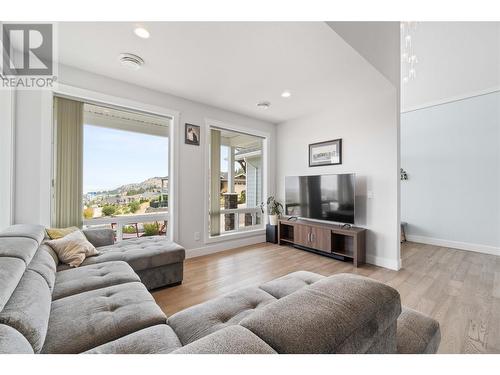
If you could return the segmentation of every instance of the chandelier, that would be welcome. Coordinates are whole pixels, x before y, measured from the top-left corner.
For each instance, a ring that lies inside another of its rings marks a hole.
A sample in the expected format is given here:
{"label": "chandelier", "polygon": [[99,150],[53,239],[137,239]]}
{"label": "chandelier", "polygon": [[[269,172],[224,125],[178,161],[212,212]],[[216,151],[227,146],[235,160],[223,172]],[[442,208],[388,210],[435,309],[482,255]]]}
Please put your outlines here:
{"label": "chandelier", "polygon": [[416,78],[416,67],[418,60],[414,48],[414,40],[415,32],[417,28],[417,22],[400,22],[401,34],[401,81],[405,84],[412,80]]}

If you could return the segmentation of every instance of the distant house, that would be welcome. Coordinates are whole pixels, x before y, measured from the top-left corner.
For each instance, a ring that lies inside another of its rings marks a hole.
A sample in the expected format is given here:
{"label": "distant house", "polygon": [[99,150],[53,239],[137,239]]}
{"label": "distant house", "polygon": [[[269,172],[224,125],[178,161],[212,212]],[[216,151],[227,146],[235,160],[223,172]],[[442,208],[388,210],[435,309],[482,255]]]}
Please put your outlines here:
{"label": "distant house", "polygon": [[260,148],[253,149],[244,149],[235,154],[235,160],[244,160],[246,165],[246,207],[257,207],[262,201],[262,162],[262,152]]}
{"label": "distant house", "polygon": [[114,205],[125,204],[127,203],[127,199],[124,197],[114,195],[116,196],[108,196],[104,198],[103,197],[102,203],[105,205]]}
{"label": "distant house", "polygon": [[[241,192],[246,190],[246,177],[244,172],[235,175],[234,190],[236,194],[241,195]],[[220,188],[221,194],[227,193],[229,190],[228,180],[228,176],[227,172],[221,172],[220,181]]]}

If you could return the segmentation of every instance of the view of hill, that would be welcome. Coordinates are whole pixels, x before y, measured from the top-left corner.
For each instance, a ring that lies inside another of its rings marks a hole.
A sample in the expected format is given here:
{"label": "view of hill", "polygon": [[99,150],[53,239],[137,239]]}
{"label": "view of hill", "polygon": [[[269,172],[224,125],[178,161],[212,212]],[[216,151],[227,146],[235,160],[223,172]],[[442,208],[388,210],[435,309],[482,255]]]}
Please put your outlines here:
{"label": "view of hill", "polygon": [[161,189],[162,185],[162,178],[169,178],[167,177],[151,177],[139,183],[133,183],[122,185],[112,190],[100,191],[96,193],[101,194],[108,194],[110,195],[115,194],[135,192],[141,192],[154,190]]}

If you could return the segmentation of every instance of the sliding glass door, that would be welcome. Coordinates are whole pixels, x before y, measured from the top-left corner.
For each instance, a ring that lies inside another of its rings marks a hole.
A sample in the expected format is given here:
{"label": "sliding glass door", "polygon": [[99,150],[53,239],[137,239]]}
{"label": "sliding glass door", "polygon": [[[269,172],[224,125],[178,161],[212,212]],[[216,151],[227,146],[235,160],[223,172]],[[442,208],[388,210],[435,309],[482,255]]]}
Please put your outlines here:
{"label": "sliding glass door", "polygon": [[83,187],[82,197],[84,224],[88,226],[101,225],[108,225],[115,229],[118,240],[153,235],[166,235],[169,219],[169,133],[170,119],[151,115],[86,104],[84,110]]}

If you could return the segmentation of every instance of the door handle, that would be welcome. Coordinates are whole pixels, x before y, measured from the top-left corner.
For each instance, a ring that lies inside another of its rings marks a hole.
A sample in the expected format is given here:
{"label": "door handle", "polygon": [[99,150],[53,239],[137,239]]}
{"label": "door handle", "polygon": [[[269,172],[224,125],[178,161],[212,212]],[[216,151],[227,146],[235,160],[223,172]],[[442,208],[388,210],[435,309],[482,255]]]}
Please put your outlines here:
{"label": "door handle", "polygon": [[311,242],[314,242],[315,241],[315,237],[314,233],[311,233]]}
{"label": "door handle", "polygon": [[311,234],[309,231],[308,235],[308,239],[307,237],[308,242],[311,242]]}

